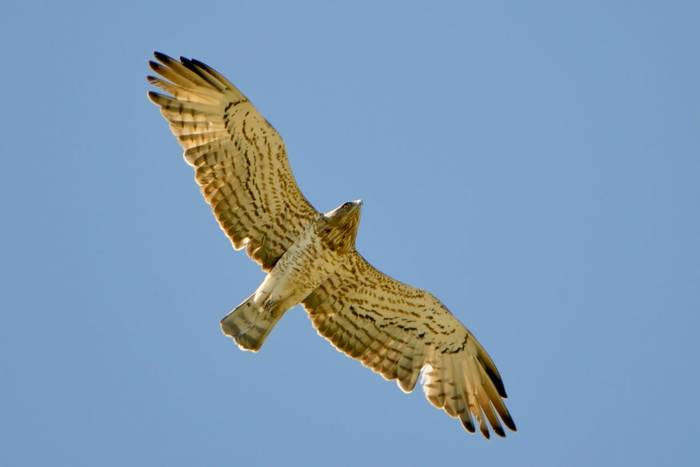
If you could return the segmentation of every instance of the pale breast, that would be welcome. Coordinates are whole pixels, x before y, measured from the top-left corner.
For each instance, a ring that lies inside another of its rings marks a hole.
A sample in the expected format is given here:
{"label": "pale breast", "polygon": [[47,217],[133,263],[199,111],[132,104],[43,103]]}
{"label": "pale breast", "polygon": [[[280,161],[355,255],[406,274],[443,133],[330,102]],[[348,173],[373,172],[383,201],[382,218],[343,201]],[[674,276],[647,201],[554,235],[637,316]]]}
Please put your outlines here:
{"label": "pale breast", "polygon": [[345,256],[327,247],[317,234],[312,224],[301,236],[285,253],[270,272],[257,292],[265,294],[265,298],[289,307],[299,303],[322,283],[329,275],[333,273],[342,262]]}

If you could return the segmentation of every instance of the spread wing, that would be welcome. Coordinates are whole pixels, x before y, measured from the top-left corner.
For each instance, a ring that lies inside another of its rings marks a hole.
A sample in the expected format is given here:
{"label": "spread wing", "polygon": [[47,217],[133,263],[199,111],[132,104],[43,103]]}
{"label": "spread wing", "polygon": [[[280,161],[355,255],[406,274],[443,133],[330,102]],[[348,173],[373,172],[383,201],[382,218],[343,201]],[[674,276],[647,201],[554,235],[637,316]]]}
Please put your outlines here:
{"label": "spread wing", "polygon": [[283,140],[246,97],[228,80],[212,68],[196,60],[182,58],[178,61],[156,51],[155,56],[159,63],[151,61],[149,66],[162,77],[149,76],[148,81],[171,95],[149,92],[149,99],[158,106],[184,150],[184,159],[195,168],[195,177],[220,226],[230,239],[236,250],[246,247],[247,254],[266,270],[270,269],[318,213],[300,191],[290,169]]}
{"label": "spread wing", "polygon": [[374,268],[359,253],[354,253],[353,259],[328,279],[303,302],[316,330],[338,349],[388,379],[396,379],[401,389],[407,392],[414,390],[420,371],[425,367],[423,387],[427,398],[434,406],[444,409],[451,417],[458,417],[466,430],[475,432],[475,420],[483,435],[488,438],[490,434],[487,421],[498,435],[506,436],[500,420],[514,432],[516,427],[505,405],[506,392],[498,370],[489,355],[469,331],[430,293],[407,285],[393,279]]}

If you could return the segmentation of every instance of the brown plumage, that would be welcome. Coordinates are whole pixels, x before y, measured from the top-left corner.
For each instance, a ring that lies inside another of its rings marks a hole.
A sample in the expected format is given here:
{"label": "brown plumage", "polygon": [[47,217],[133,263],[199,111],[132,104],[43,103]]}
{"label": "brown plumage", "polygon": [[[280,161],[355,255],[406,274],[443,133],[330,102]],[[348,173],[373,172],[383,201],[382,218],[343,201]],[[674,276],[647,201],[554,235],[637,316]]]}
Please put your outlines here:
{"label": "brown plumage", "polygon": [[150,62],[151,68],[162,77],[149,76],[148,81],[170,95],[149,92],[149,98],[158,106],[183,148],[186,161],[195,168],[195,177],[220,226],[230,239],[235,249],[244,249],[268,274],[256,291],[221,321],[222,330],[244,350],[258,351],[275,324],[290,307],[302,303],[317,331],[339,350],[388,379],[396,380],[402,391],[411,392],[423,371],[425,395],[432,404],[459,419],[467,431],[474,432],[477,426],[485,437],[490,437],[489,425],[500,436],[506,435],[502,424],[514,431],[516,427],[505,405],[506,391],[500,375],[493,361],[476,339],[437,298],[425,291],[402,283],[382,273],[369,264],[354,248],[363,204],[358,201],[345,203],[324,215],[316,211],[301,193],[291,172],[282,138],[237,88],[217,71],[199,61],[183,58],[178,61],[156,51],[157,62]]}

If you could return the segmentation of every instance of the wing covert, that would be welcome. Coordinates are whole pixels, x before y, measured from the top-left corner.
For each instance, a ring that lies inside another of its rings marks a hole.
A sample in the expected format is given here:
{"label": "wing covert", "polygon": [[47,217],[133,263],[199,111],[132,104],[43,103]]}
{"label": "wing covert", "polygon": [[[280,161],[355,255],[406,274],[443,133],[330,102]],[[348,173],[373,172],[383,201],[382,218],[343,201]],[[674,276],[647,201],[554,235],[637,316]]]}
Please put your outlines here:
{"label": "wing covert", "polygon": [[149,99],[157,105],[184,150],[184,158],[195,170],[195,177],[220,226],[237,250],[246,247],[247,254],[266,270],[270,269],[318,213],[299,190],[289,165],[283,140],[277,132],[238,89],[222,75],[212,68],[198,61],[181,57],[180,62],[156,51],[155,56],[158,62],[150,61],[150,67],[162,77],[148,76],[148,81],[170,95],[149,91]]}

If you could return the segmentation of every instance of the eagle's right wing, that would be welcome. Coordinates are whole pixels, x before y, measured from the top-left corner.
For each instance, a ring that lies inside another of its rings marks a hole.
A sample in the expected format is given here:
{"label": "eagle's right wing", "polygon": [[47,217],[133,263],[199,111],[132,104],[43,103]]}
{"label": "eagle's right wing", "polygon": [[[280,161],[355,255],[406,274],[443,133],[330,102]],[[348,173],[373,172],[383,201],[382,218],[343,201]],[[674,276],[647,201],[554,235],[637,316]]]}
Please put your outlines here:
{"label": "eagle's right wing", "polygon": [[172,96],[149,91],[149,98],[158,106],[184,150],[185,160],[195,168],[195,177],[220,226],[230,239],[235,249],[246,247],[247,253],[266,270],[270,269],[318,213],[299,190],[290,168],[282,138],[249,101],[232,83],[212,68],[198,61],[184,58],[178,61],[156,51],[155,56],[160,63],[150,62],[151,68],[163,78],[149,76],[148,81]]}
{"label": "eagle's right wing", "polygon": [[359,254],[354,253],[350,261],[345,263],[303,302],[315,328],[338,349],[388,379],[396,379],[401,389],[408,392],[413,391],[422,368],[426,368],[423,387],[427,398],[434,405],[445,410],[450,416],[459,418],[467,431],[475,432],[475,419],[484,437],[489,437],[488,422],[497,434],[505,436],[499,417],[508,428],[515,431],[516,427],[505,405],[506,392],[498,370],[489,355],[471,333],[432,294],[397,281],[377,270]]}

